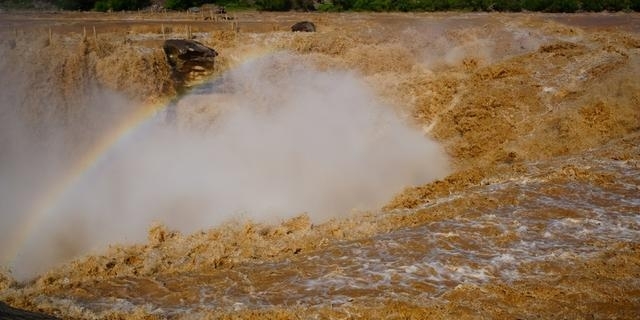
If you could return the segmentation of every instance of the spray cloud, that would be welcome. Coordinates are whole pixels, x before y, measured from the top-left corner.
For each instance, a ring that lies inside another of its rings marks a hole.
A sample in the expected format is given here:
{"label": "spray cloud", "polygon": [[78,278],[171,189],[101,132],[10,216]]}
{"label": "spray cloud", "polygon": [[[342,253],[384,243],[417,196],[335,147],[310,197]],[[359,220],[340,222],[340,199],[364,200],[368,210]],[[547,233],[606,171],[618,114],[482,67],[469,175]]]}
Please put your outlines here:
{"label": "spray cloud", "polygon": [[[404,187],[424,183],[447,174],[447,159],[441,147],[405,123],[352,73],[338,71],[318,71],[295,55],[275,54],[243,64],[223,76],[211,86],[211,92],[184,97],[176,106],[176,123],[168,124],[164,115],[157,115],[119,143],[58,202],[53,212],[30,235],[13,269],[18,278],[32,275],[68,258],[108,244],[144,240],[148,226],[157,221],[184,232],[205,229],[231,219],[244,218],[271,223],[305,212],[317,223],[357,210],[375,209]],[[212,120],[204,126],[195,126],[189,120],[200,121],[208,117]]]}

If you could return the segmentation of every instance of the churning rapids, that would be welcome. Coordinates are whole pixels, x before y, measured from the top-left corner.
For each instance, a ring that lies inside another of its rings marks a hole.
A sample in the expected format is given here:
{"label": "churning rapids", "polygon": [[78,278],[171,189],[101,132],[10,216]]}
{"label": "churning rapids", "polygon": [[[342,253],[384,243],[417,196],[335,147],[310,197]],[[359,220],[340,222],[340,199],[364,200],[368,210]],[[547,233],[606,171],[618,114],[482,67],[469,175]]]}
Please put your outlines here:
{"label": "churning rapids", "polygon": [[[476,187],[440,198],[415,210],[398,210],[384,215],[408,216],[428,213],[432,208],[453,206],[462,201],[485,203],[477,207],[470,205],[458,215],[373,235],[364,239],[335,242],[326,248],[276,261],[245,263],[226,269],[207,272],[184,272],[148,277],[118,277],[108,281],[92,282],[76,287],[73,294],[82,307],[99,312],[120,308],[129,312],[141,307],[151,314],[175,315],[221,310],[266,309],[277,307],[311,308],[324,307],[342,307],[347,312],[352,304],[374,304],[378,301],[399,301],[419,307],[426,307],[450,299],[446,293],[463,288],[477,288],[488,283],[498,283],[508,286],[523,283],[557,283],[559,290],[575,291],[562,282],[590,259],[633,247],[640,237],[640,219],[638,215],[640,175],[638,163],[598,158],[596,152],[590,152],[578,158],[569,157],[546,163],[528,164],[527,174],[517,178]],[[619,285],[634,293],[640,285],[640,279],[632,279],[627,283]],[[637,297],[629,297],[627,312],[633,314]],[[598,303],[596,297],[582,296],[582,303]],[[601,178],[596,180],[580,178],[586,172]],[[640,150],[637,145],[631,149],[637,154]],[[360,310],[357,314],[366,317],[366,311]]]}
{"label": "churning rapids", "polygon": [[[164,16],[134,16],[125,22],[112,15],[63,16],[28,14],[2,14],[2,96],[2,147],[12,151],[1,165],[2,243],[11,243],[28,210],[69,168],[114,131],[112,123],[125,123],[140,105],[157,105],[174,95],[169,68],[159,47],[164,32],[179,38],[181,26],[190,22],[197,39],[219,51],[214,78],[166,109],[155,110],[114,146],[67,189],[24,239],[16,257],[3,257],[6,269],[0,269],[0,301],[14,307],[71,319],[99,319],[484,318],[640,318],[640,82],[640,16],[634,14],[553,15],[549,14],[377,14],[245,13],[238,16],[239,30],[229,31],[229,22],[204,22]],[[294,21],[315,20],[319,32],[296,35],[285,30]],[[98,25],[97,36],[82,39],[75,28]],[[52,26],[54,37],[42,31]]]}

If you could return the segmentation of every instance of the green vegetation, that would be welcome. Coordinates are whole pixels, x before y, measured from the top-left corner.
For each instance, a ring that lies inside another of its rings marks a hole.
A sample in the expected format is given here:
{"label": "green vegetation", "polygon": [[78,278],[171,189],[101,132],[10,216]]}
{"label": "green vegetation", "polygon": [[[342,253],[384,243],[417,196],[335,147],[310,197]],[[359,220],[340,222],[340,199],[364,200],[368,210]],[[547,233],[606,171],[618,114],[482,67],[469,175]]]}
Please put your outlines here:
{"label": "green vegetation", "polygon": [[287,11],[291,10],[302,11],[314,11],[315,9],[313,0],[256,0],[255,4],[258,10],[271,11]]}
{"label": "green vegetation", "polygon": [[143,8],[150,5],[150,0],[99,0],[95,2],[95,3],[93,8],[98,11],[106,11],[111,10],[115,11],[132,10],[136,10],[140,8]]}
{"label": "green vegetation", "polygon": [[319,10],[326,11],[341,11],[345,10],[360,11],[443,11],[447,10],[464,11],[507,11],[516,12],[523,11],[564,12],[589,11],[605,11],[638,10],[640,6],[640,0],[335,0],[326,3],[320,6]]}
{"label": "green vegetation", "polygon": [[256,6],[257,6],[259,10],[272,11],[287,11],[291,9],[291,1],[285,0],[257,0],[256,2]]}
{"label": "green vegetation", "polygon": [[167,9],[178,10],[184,10],[193,7],[199,6],[203,4],[208,1],[196,0],[166,0],[165,2],[165,6]]}
{"label": "green vegetation", "polygon": [[40,9],[44,8],[49,9],[52,5],[48,3],[43,3],[34,1],[18,0],[0,0],[0,8],[5,9]]}
{"label": "green vegetation", "polygon": [[214,2],[216,4],[223,7],[228,11],[234,11],[245,10],[254,9],[256,8],[254,0],[219,0]]}
{"label": "green vegetation", "polygon": [[[230,10],[255,9],[267,11],[310,11],[317,10],[326,12],[347,11],[430,11],[512,11],[573,12],[586,11],[590,12],[611,11],[640,11],[640,0],[326,0],[322,1],[306,0],[166,0],[165,7],[169,9],[182,10],[207,3],[214,3],[225,7]],[[53,5],[66,10],[92,10],[103,11],[112,10],[116,11],[141,9],[150,5],[150,0],[42,0],[38,1],[16,0],[0,0],[0,8],[36,8],[44,3]]]}
{"label": "green vegetation", "polygon": [[95,1],[89,0],[58,0],[54,3],[59,7],[66,10],[82,10],[84,11],[93,9],[95,4]]}

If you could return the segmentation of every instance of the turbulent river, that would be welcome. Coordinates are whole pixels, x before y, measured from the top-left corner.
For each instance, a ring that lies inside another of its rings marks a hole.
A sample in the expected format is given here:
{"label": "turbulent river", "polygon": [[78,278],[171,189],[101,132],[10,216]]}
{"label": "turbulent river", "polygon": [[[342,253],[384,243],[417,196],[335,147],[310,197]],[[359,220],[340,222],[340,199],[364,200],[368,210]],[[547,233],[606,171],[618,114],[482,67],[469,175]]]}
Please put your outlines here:
{"label": "turbulent river", "polygon": [[[570,157],[547,163],[529,163],[528,173],[516,178],[476,187],[438,199],[416,210],[425,214],[436,207],[459,206],[462,198],[467,205],[460,215],[381,233],[360,240],[338,241],[323,249],[272,262],[243,263],[226,270],[203,272],[185,272],[147,277],[119,277],[109,281],[82,285],[73,289],[82,307],[101,312],[117,308],[131,311],[141,306],[151,313],[174,315],[199,312],[283,308],[341,308],[346,313],[352,305],[365,305],[401,301],[417,308],[433,306],[435,300],[440,303],[453,299],[446,294],[464,288],[475,288],[489,294],[480,288],[489,283],[509,286],[524,283],[540,283],[562,292],[566,300],[545,301],[540,303],[576,305],[598,303],[601,298],[567,283],[568,278],[580,277],[578,265],[628,250],[637,257],[637,243],[640,238],[640,221],[638,216],[640,175],[637,161],[624,161],[598,158],[593,151],[578,158]],[[622,301],[597,310],[595,317],[606,317],[619,312],[637,313],[637,292],[640,282],[637,278],[623,282],[615,282],[617,295],[628,291],[629,296],[609,297]],[[591,271],[605,274],[612,271],[606,263]],[[411,210],[384,214],[404,216],[417,214]],[[517,306],[503,305],[504,311],[517,313]],[[367,317],[366,310],[358,310],[359,315]],[[552,316],[549,311],[538,309],[541,313]],[[637,146],[631,148],[636,154],[640,151]],[[578,310],[572,310],[570,314],[580,314]]]}
{"label": "turbulent river", "polygon": [[[1,146],[11,152],[0,156],[1,243],[0,300],[10,306],[67,319],[163,319],[524,318],[640,318],[640,82],[640,17],[636,14],[379,14],[243,13],[238,18],[239,31],[230,31],[229,21],[205,22],[182,16],[91,16],[2,13],[2,110]],[[170,71],[159,46],[164,36],[181,37],[181,26],[191,23],[195,38],[220,52],[213,76],[174,102]],[[289,33],[288,24],[302,20],[315,21],[319,31],[313,34]],[[82,36],[76,28],[98,25],[94,38]]]}

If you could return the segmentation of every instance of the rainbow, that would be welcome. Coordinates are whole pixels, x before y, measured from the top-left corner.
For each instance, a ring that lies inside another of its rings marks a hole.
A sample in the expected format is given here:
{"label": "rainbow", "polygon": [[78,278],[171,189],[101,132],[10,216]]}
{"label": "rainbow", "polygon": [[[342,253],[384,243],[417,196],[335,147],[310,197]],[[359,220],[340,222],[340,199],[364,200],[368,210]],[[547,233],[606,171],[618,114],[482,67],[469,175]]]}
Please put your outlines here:
{"label": "rainbow", "polygon": [[167,107],[169,103],[160,104],[142,107],[130,115],[100,138],[89,150],[75,161],[69,168],[65,174],[35,201],[32,209],[28,211],[26,217],[16,230],[8,247],[7,256],[10,262],[14,261],[20,253],[29,236],[54,210],[56,206],[64,196],[71,189],[81,180],[83,176],[98,164],[113,147],[130,135],[139,127],[149,119]]}
{"label": "rainbow", "polygon": [[[98,165],[114,147],[131,135],[146,122],[175,102],[176,101],[164,101],[155,105],[150,105],[139,108],[115,126],[105,134],[84,154],[75,161],[58,181],[51,186],[35,201],[33,206],[26,214],[22,223],[17,226],[10,240],[3,265],[12,267],[18,258],[32,233],[53,213],[60,202],[82,179],[85,175]],[[274,52],[274,50],[255,50],[240,57],[235,57],[234,68]],[[207,78],[202,84],[212,80]]]}

